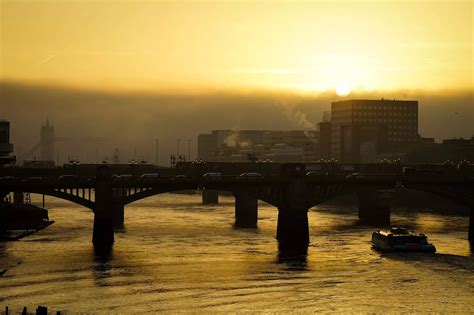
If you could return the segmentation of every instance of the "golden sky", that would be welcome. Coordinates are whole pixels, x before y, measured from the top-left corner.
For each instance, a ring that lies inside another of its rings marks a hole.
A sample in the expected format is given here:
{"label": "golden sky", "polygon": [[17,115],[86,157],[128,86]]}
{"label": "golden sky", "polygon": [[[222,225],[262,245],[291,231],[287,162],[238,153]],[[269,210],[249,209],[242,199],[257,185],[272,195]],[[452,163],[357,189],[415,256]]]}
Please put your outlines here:
{"label": "golden sky", "polygon": [[224,88],[259,87],[319,91],[345,88],[354,90],[419,89],[473,89],[473,1],[372,1],[368,2],[340,1],[277,2],[269,1],[224,2],[182,1],[85,1],[46,1],[1,0],[1,59],[0,78],[4,80],[37,81],[100,88],[137,88],[142,89],[218,87]]}

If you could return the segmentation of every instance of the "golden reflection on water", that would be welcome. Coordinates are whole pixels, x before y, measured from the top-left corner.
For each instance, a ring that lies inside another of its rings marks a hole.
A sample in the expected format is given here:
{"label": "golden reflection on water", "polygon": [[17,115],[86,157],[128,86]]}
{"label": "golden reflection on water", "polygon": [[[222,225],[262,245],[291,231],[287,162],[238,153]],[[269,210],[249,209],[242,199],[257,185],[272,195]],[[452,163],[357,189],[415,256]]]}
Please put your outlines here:
{"label": "golden reflection on water", "polygon": [[258,229],[233,229],[233,197],[221,197],[222,203],[217,206],[205,206],[200,203],[200,197],[169,194],[150,198],[126,207],[125,228],[116,233],[113,251],[108,254],[97,255],[91,247],[92,214],[89,210],[57,200],[49,199],[50,217],[57,222],[45,230],[21,241],[9,243],[0,247],[0,267],[9,269],[0,279],[0,304],[18,310],[25,306],[46,305],[55,309],[79,312],[117,312],[130,313],[185,310],[223,312],[231,311],[308,312],[440,312],[472,313],[474,303],[474,257],[467,241],[467,217],[443,215],[425,212],[394,211],[392,218],[393,225],[403,225],[426,233],[439,251],[434,255],[412,254],[381,254],[372,250],[370,244],[372,228],[358,225],[355,208],[330,205],[322,205],[311,210],[309,215],[311,242],[306,257],[279,257],[275,237],[277,217],[276,208],[260,203]]}

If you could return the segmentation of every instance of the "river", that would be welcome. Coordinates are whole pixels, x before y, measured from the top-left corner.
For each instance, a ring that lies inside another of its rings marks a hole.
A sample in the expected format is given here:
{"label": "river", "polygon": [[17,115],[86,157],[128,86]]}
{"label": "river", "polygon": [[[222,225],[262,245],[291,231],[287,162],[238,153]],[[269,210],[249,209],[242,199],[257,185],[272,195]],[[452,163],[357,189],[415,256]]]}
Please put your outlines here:
{"label": "river", "polygon": [[[234,198],[222,197],[218,206],[201,205],[200,196],[165,194],[146,199],[127,206],[125,210],[125,229],[116,233],[113,251],[109,256],[95,256],[91,243],[93,216],[90,210],[58,199],[48,198],[49,216],[57,222],[36,234],[15,242],[0,243],[0,269],[9,269],[0,279],[0,304],[18,312],[26,305],[31,311],[39,305],[45,305],[55,311],[81,312],[134,313],[169,311],[227,312],[232,311],[377,313],[388,312],[411,312],[474,313],[474,254],[467,240],[468,217],[464,216],[449,216],[422,211],[392,211],[392,224],[407,226],[427,234],[437,248],[437,254],[381,254],[371,249],[370,239],[373,228],[358,225],[356,207],[324,204],[311,209],[309,215],[311,244],[306,259],[283,259],[279,256],[275,237],[277,217],[276,209],[264,203],[259,204],[258,229],[234,229]],[[35,196],[34,201],[39,202],[41,197]]]}

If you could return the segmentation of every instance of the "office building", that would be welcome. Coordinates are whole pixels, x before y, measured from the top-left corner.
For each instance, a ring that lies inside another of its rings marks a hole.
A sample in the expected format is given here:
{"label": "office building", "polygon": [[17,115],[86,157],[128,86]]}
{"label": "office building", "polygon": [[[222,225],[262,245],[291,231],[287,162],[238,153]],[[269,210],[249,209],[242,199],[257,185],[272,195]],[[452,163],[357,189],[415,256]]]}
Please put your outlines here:
{"label": "office building", "polygon": [[0,166],[10,164],[14,164],[15,162],[15,157],[10,154],[13,152],[13,144],[10,143],[10,122],[5,120],[0,120]]}
{"label": "office building", "polygon": [[282,131],[278,130],[215,130],[208,134],[200,134],[198,137],[198,158],[208,161],[221,162],[243,162],[251,159],[262,160],[277,162],[306,162],[315,161],[317,157],[317,141],[318,135],[317,131],[295,130]]}
{"label": "office building", "polygon": [[322,122],[318,123],[319,138],[318,147],[318,154],[319,158],[326,159],[332,158],[331,157],[331,128],[332,130],[331,122]]}
{"label": "office building", "polygon": [[418,101],[410,101],[388,100],[349,100],[333,102],[331,113],[331,157],[344,162],[375,162],[381,154],[403,152],[416,143],[419,137],[418,132]]}

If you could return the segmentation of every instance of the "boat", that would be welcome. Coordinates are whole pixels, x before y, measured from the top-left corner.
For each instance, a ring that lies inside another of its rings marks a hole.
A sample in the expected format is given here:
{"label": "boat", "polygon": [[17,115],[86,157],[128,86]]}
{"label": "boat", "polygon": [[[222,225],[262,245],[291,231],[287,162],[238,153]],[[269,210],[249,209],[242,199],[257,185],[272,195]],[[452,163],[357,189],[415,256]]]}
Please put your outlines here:
{"label": "boat", "polygon": [[26,236],[33,234],[38,231],[43,229],[54,223],[54,221],[49,219],[48,214],[48,210],[31,204],[23,204],[15,205],[4,201],[0,206],[0,241],[13,241],[18,240]]}
{"label": "boat", "polygon": [[426,234],[417,234],[413,231],[410,231],[405,228],[397,227],[393,227],[389,230],[373,232],[372,237],[372,243],[374,249],[386,252],[416,252],[435,253],[436,249],[434,245],[428,242]]}

